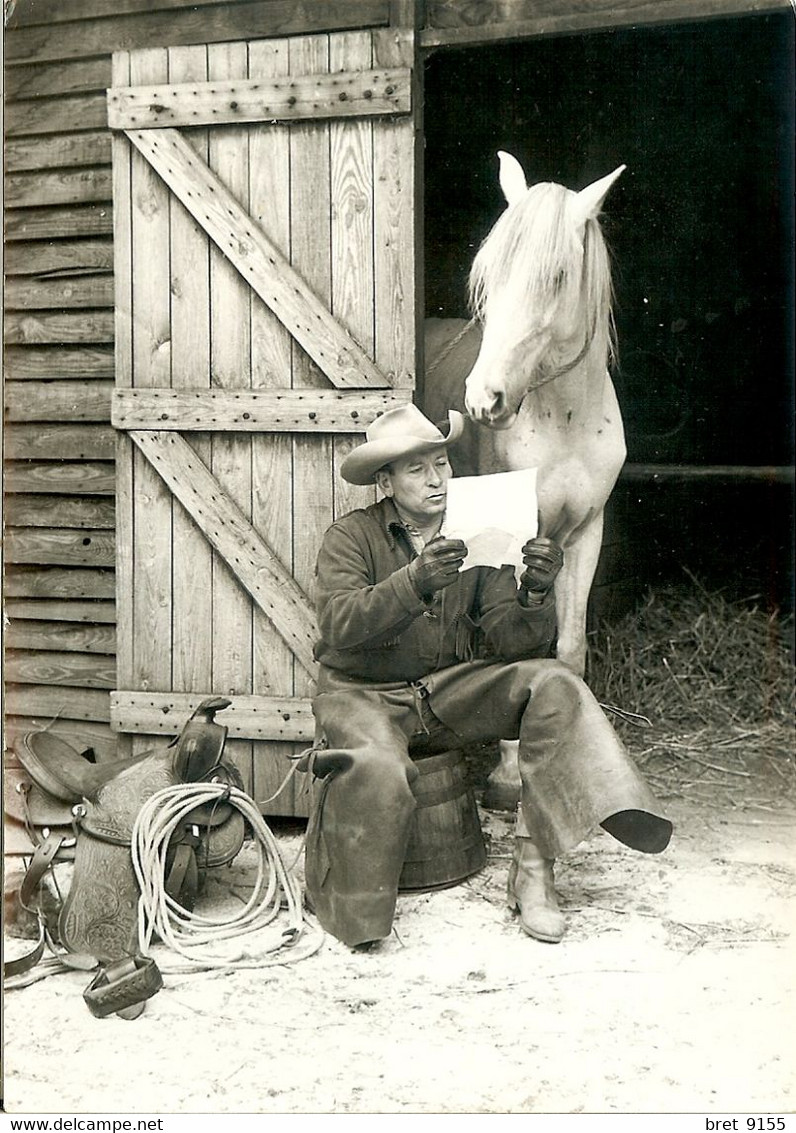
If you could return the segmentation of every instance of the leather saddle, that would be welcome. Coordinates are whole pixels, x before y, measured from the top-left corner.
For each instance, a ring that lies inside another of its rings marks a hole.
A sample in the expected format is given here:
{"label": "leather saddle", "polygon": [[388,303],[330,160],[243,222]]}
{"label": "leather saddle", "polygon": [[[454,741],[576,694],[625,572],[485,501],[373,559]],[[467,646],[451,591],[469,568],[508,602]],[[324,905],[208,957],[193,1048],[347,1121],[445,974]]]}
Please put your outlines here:
{"label": "leather saddle", "polygon": [[[6,788],[6,809],[14,819],[21,815],[35,850],[19,897],[26,906],[35,895],[36,886],[51,862],[74,856],[73,878],[58,920],[58,936],[67,956],[80,959],[71,966],[86,967],[91,959],[99,964],[99,972],[83,996],[94,1015],[116,1012],[132,1018],[143,1009],[143,1001],[162,985],[154,962],[137,955],[138,905],[139,890],[131,855],[132,830],[141,807],[157,791],[175,784],[214,780],[244,789],[237,768],[222,759],[228,729],[215,721],[215,714],[231,704],[225,697],[211,697],[201,703],[170,746],[102,764],[92,763],[63,740],[46,732],[28,732],[14,748],[22,769]],[[194,808],[172,835],[168,846],[166,890],[171,898],[190,910],[205,870],[228,863],[236,856],[245,838],[244,816],[227,802],[217,801]],[[40,916],[40,939],[47,935]],[[6,976],[22,970],[5,967]]]}

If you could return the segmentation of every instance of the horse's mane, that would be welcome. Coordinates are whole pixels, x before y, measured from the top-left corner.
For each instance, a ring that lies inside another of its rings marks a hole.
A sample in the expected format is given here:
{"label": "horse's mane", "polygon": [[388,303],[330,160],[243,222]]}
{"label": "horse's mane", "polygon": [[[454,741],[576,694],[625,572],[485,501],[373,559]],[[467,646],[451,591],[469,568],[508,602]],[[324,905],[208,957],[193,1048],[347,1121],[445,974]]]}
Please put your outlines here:
{"label": "horse's mane", "polygon": [[592,218],[587,221],[581,253],[572,207],[568,204],[569,191],[556,183],[540,183],[531,187],[520,201],[505,210],[483,242],[472,264],[469,282],[470,307],[475,318],[484,322],[489,311],[490,296],[510,294],[517,297],[527,314],[548,309],[554,299],[572,294],[572,289],[563,286],[564,281],[572,281],[576,272],[580,282],[578,302],[582,304],[586,335],[593,337],[604,336],[607,351],[614,352],[611,273],[607,247],[598,221]]}

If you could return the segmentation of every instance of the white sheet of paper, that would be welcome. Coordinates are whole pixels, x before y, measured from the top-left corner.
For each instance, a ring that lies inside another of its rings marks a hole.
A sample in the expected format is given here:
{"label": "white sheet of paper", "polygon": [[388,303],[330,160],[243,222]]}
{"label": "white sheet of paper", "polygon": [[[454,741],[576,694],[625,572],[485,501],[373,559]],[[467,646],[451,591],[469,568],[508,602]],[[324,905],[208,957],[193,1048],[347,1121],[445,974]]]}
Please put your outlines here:
{"label": "white sheet of paper", "polygon": [[446,513],[441,532],[445,537],[462,539],[468,545],[468,553],[462,569],[483,565],[497,567],[508,564],[513,567],[518,584],[523,569],[522,548],[525,542],[537,534],[538,508],[536,489],[537,469],[522,470],[471,477],[451,478],[448,483]]}

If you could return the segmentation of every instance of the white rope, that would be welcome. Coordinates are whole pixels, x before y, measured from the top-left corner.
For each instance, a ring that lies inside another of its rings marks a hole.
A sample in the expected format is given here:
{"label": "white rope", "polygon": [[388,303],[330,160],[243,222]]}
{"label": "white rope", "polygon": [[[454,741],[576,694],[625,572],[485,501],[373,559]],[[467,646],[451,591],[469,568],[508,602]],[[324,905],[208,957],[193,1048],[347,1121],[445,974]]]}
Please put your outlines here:
{"label": "white rope", "polygon": [[[141,808],[132,831],[132,861],[141,894],[138,907],[139,946],[142,954],[149,957],[154,936],[158,936],[165,946],[192,963],[187,971],[219,967],[247,968],[268,966],[304,958],[318,950],[324,940],[321,932],[309,951],[302,949],[292,955],[283,953],[294,948],[304,932],[305,923],[299,886],[285,867],[278,844],[252,799],[238,788],[217,782],[202,782],[166,787],[152,796]],[[237,915],[212,917],[188,911],[165,892],[166,858],[171,836],[197,806],[214,803],[228,803],[244,816],[254,833],[259,853],[257,875],[251,897]],[[251,935],[267,927],[278,917],[284,898],[289,924],[275,944],[240,951],[233,956],[213,948],[218,942]]]}

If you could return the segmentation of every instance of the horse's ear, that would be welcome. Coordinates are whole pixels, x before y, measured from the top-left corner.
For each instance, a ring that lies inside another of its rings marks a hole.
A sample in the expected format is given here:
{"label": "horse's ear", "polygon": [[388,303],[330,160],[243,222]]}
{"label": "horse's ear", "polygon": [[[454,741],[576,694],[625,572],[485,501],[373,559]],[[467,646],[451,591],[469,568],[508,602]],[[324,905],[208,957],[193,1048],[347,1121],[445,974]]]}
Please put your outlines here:
{"label": "horse's ear", "polygon": [[527,192],[527,184],[524,173],[520,164],[516,158],[504,151],[498,151],[500,165],[499,172],[499,182],[504,195],[509,206],[511,206]]}
{"label": "horse's ear", "polygon": [[577,195],[578,209],[584,222],[590,218],[596,217],[599,213],[606,195],[613,184],[627,167],[623,164],[606,176],[596,181],[582,190]]}

